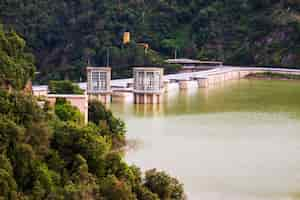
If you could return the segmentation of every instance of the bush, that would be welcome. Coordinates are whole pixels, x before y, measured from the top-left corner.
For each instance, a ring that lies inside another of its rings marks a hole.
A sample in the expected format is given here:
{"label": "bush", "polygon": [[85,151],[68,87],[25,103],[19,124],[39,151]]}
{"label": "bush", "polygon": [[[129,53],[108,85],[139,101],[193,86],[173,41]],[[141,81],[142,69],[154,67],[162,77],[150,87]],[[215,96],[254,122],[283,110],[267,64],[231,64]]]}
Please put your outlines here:
{"label": "bush", "polygon": [[84,93],[83,90],[80,89],[78,85],[74,84],[71,81],[65,80],[61,81],[50,81],[49,84],[49,90],[51,94],[82,94]]}
{"label": "bush", "polygon": [[125,145],[125,134],[126,132],[125,127],[125,123],[121,120],[113,116],[112,112],[111,111],[106,109],[105,106],[99,101],[93,100],[89,102],[88,115],[88,119],[95,124],[99,126],[100,126],[102,135],[110,136],[114,141],[114,143],[113,141],[115,147],[119,147]]}
{"label": "bush", "polygon": [[84,118],[81,113],[76,107],[72,106],[69,102],[62,98],[58,98],[56,101],[55,108],[55,113],[61,121],[70,121],[75,122],[81,124],[84,122]]}
{"label": "bush", "polygon": [[145,183],[144,185],[148,188],[149,188],[151,192],[155,193],[160,197],[158,198],[164,199],[181,200],[185,199],[183,189],[183,185],[179,183],[180,182],[176,179],[171,177],[167,174],[164,172],[159,172],[155,170],[157,169],[153,169],[146,172]]}

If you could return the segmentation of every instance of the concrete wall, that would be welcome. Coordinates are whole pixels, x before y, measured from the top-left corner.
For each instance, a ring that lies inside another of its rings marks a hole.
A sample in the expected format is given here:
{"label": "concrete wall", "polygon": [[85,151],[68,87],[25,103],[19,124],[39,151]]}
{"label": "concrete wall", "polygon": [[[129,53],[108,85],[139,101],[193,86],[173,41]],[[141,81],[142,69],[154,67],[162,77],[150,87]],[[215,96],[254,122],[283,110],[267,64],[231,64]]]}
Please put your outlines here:
{"label": "concrete wall", "polygon": [[123,90],[117,91],[117,90],[113,92],[112,97],[112,101],[115,102],[132,102],[134,101],[133,92],[131,91],[121,91]]}
{"label": "concrete wall", "polygon": [[86,95],[59,95],[53,94],[55,95],[48,95],[47,98],[51,105],[55,105],[56,99],[59,98],[63,98],[67,100],[73,106],[74,106],[80,110],[80,111],[84,116],[85,123],[88,123],[88,96]]}

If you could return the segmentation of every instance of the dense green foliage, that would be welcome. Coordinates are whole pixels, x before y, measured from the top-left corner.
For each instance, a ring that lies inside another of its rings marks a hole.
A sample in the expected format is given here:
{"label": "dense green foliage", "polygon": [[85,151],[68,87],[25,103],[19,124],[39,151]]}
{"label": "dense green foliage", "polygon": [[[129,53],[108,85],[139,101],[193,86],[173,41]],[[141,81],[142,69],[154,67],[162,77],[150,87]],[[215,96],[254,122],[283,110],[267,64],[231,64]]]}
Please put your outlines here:
{"label": "dense green foliage", "polygon": [[20,89],[24,88],[28,80],[32,78],[34,74],[34,69],[33,58],[31,54],[25,52],[25,41],[20,37],[13,31],[5,31],[3,27],[0,23],[0,86],[6,88],[11,87],[16,89]]}
{"label": "dense green foliage", "polygon": [[83,90],[80,89],[78,85],[75,84],[70,81],[66,80],[62,80],[64,81],[50,81],[48,87],[51,94],[82,94],[84,93]]}
{"label": "dense green foliage", "polygon": [[[53,111],[48,105],[43,108],[39,105],[36,98],[12,84],[11,80],[28,80],[26,73],[12,79],[12,75],[8,74],[7,78],[0,72],[4,83],[11,83],[13,87],[0,89],[0,199],[7,200],[121,200],[170,200],[184,199],[182,186],[176,181],[174,186],[174,179],[163,173],[163,179],[159,173],[155,174],[151,173],[151,181],[149,176],[143,176],[141,172],[137,167],[127,165],[122,156],[115,148],[114,136],[121,136],[125,137],[124,124],[112,116],[111,112],[103,108],[98,111],[94,111],[93,119],[96,123],[91,122],[86,125],[80,122],[80,112],[63,99],[58,99]],[[164,183],[162,190],[171,196],[162,196],[160,192],[155,189],[155,185],[159,185],[155,180],[159,181],[162,179]],[[15,61],[20,71],[26,71],[28,66],[22,65],[23,59]],[[2,48],[6,49],[12,45],[13,40]],[[102,126],[100,121],[105,121],[107,127]],[[21,53],[20,57],[26,56]],[[96,101],[93,105],[98,105]]]}
{"label": "dense green foliage", "polygon": [[[53,199],[79,199],[135,200],[184,199],[182,186],[174,179],[163,173],[147,172],[146,177],[142,177],[140,170],[125,163],[121,155],[113,149],[114,142],[106,131],[103,135],[103,128],[94,124],[84,125],[70,121],[63,121],[54,117],[41,109],[32,97],[18,92],[9,93],[1,89],[0,94],[0,199],[26,200]],[[111,131],[112,135],[118,134]]]}
{"label": "dense green foliage", "polygon": [[60,120],[65,121],[70,121],[75,122],[80,124],[84,123],[84,117],[77,108],[71,105],[70,102],[66,101],[66,99],[61,98],[57,98],[56,100],[55,109],[55,113]]}
{"label": "dense green foliage", "polygon": [[125,132],[126,134],[125,126],[124,122],[117,118],[113,116],[112,112],[111,111],[106,109],[104,105],[101,102],[94,100],[89,101],[88,117],[89,121],[90,121],[102,128],[101,129],[102,135],[111,137],[111,138],[114,142],[114,146],[115,144],[117,148],[125,144]]}
{"label": "dense green foliage", "polygon": [[158,172],[154,169],[147,172],[146,173],[146,177],[145,186],[146,186],[154,193],[158,194],[158,196],[162,199],[167,199],[180,200],[184,197],[182,197],[183,191],[182,186],[176,179],[169,176],[164,172]]}
{"label": "dense green foliage", "polygon": [[[160,0],[142,1],[132,0],[128,1],[112,0],[44,0],[40,1],[32,0],[16,0],[12,1],[4,0],[0,2],[0,19],[7,25],[12,27],[25,37],[37,58],[39,71],[42,72],[39,80],[67,78],[78,81],[84,77],[85,67],[89,60],[92,65],[105,65],[107,52],[110,52],[110,65],[114,66],[116,73],[112,75],[119,77],[122,74],[127,75],[128,66],[136,65],[151,64],[161,65],[163,58],[172,57],[176,48],[179,57],[222,60],[229,64],[244,65],[267,65],[300,66],[300,13],[300,2],[296,0],[191,0]],[[131,31],[132,41],[130,45],[122,45],[122,35],[124,31]],[[143,47],[137,43],[149,43],[151,50],[145,55]]]}

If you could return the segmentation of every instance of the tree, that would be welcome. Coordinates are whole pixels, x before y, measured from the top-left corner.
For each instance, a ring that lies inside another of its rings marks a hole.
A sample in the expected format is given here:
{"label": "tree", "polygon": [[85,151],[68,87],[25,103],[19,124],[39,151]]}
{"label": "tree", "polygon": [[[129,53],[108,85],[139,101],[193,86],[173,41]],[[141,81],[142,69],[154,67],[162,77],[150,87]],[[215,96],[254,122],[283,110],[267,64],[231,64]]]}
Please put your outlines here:
{"label": "tree", "polygon": [[147,187],[143,186],[141,186],[139,185],[136,194],[137,192],[137,196],[139,200],[160,200],[159,196],[156,194],[150,191]]}
{"label": "tree", "polygon": [[98,190],[99,190],[98,186],[96,182],[96,177],[88,171],[88,164],[85,158],[79,154],[75,156],[75,157],[72,168],[72,173],[71,178],[72,182],[67,184],[65,187],[66,191],[65,194],[65,198],[68,199],[76,200],[85,199],[96,199],[100,198],[99,195]]}
{"label": "tree", "polygon": [[110,144],[105,137],[100,136],[97,129],[92,126],[83,126],[76,124],[68,122],[69,123],[60,123],[55,124],[54,130],[54,137],[52,141],[52,148],[56,149],[59,153],[60,157],[65,161],[66,166],[72,164],[75,156],[79,154],[86,160],[88,164],[89,172],[98,176],[101,177],[105,175],[105,163],[104,159],[110,148]]}
{"label": "tree", "polygon": [[107,136],[111,136],[114,141],[115,147],[119,147],[124,145],[125,143],[125,133],[126,131],[124,122],[117,118],[113,116],[113,115],[111,111],[106,109],[105,106],[99,101],[93,100],[89,102],[88,115],[88,119],[92,122],[101,127],[101,134]]}
{"label": "tree", "polygon": [[100,190],[102,194],[106,197],[107,200],[135,200],[136,198],[132,191],[130,187],[126,182],[118,180],[114,175],[110,175],[104,179],[100,186]]}
{"label": "tree", "polygon": [[[181,185],[173,178],[161,172],[147,172],[146,178],[142,179],[142,173],[139,168],[127,164],[124,160],[122,154],[113,149],[114,143],[113,137],[119,133],[112,132],[120,129],[105,127],[92,123],[85,125],[68,120],[64,121],[59,118],[49,118],[45,112],[35,104],[34,99],[23,93],[0,91],[0,198],[7,199],[25,200],[54,199],[60,200],[67,199],[75,200],[79,199],[136,200],[158,200],[164,197],[176,200],[181,198],[183,192]],[[114,116],[103,109],[102,114],[109,123]],[[65,105],[66,101],[58,99],[58,104]]]}
{"label": "tree", "polygon": [[177,179],[171,177],[167,174],[164,172],[159,172],[155,170],[157,169],[153,169],[146,172],[145,182],[144,185],[152,192],[156,194],[162,199],[182,200],[185,199],[183,189],[183,185],[179,183]]}
{"label": "tree", "polygon": [[33,78],[35,68],[33,63],[33,57],[31,54],[27,53],[25,49],[26,45],[25,41],[13,31],[5,31],[3,25],[0,24],[0,86],[6,88],[11,87],[17,89],[23,89],[29,80]]}
{"label": "tree", "polygon": [[79,109],[74,106],[71,105],[66,99],[62,98],[57,98],[55,106],[55,113],[61,121],[70,121],[75,122],[81,124],[84,122],[84,119]]}
{"label": "tree", "polygon": [[[141,171],[136,167],[130,166],[125,162],[122,154],[115,148],[125,144],[125,124],[117,118],[99,102],[92,103],[90,115],[93,122],[86,124],[81,123],[82,116],[79,111],[64,99],[57,99],[55,107],[55,114],[49,114],[49,110],[40,108],[37,103],[36,98],[24,92],[22,86],[28,79],[28,74],[22,73],[15,78],[10,73],[8,78],[1,74],[4,86],[0,88],[0,199],[17,200],[29,200],[52,199],[59,200],[68,199],[73,200],[88,199],[125,200],[159,200],[159,196],[151,191],[160,192],[155,185],[160,185],[161,178],[156,179],[146,174],[147,179],[143,180]],[[169,177],[173,186],[168,185],[167,189],[173,191],[167,195],[175,199],[180,195],[179,185]],[[5,47],[13,47],[18,43],[6,45]],[[66,87],[68,91],[73,91],[72,87]],[[66,89],[58,87],[61,92]]]}
{"label": "tree", "polygon": [[0,154],[0,200],[2,196],[3,199],[15,199],[17,195],[17,185],[14,179],[13,174],[13,168],[9,160],[4,154]]}

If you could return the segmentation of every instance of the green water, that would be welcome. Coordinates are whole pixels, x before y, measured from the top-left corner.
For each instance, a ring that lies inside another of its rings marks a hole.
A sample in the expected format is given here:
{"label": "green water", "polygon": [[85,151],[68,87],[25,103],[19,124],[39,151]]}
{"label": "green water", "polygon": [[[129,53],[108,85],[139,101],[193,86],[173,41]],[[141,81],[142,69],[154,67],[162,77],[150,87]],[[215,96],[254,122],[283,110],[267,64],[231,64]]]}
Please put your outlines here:
{"label": "green water", "polygon": [[243,80],[207,89],[194,89],[184,92],[170,92],[165,98],[166,102],[159,106],[149,106],[126,104],[112,104],[112,110],[127,123],[128,137],[131,141],[136,141],[137,145],[127,153],[126,159],[131,163],[141,166],[143,170],[153,168],[165,169],[183,182],[189,199],[194,200],[202,199],[209,200],[282,200],[299,199],[296,194],[300,193],[300,82],[284,81]]}

